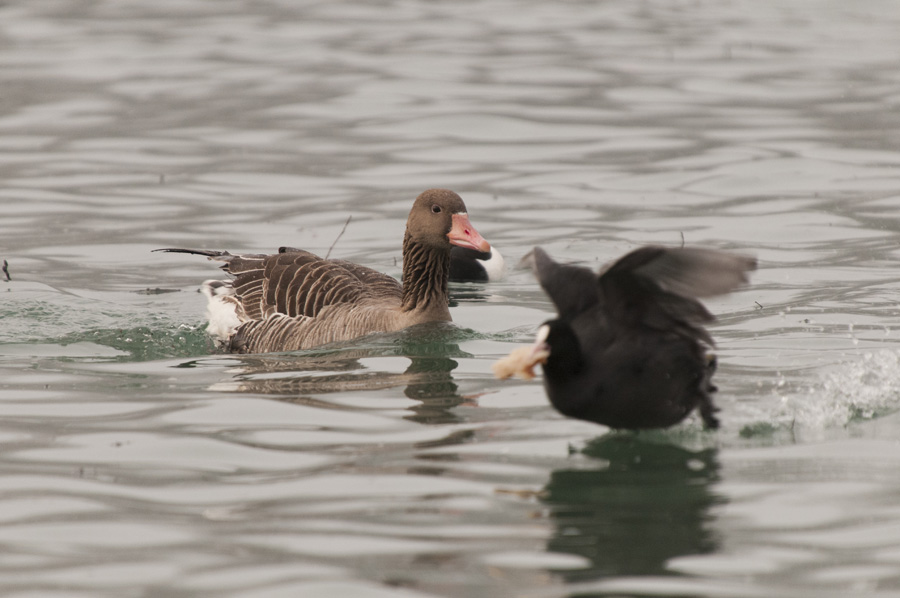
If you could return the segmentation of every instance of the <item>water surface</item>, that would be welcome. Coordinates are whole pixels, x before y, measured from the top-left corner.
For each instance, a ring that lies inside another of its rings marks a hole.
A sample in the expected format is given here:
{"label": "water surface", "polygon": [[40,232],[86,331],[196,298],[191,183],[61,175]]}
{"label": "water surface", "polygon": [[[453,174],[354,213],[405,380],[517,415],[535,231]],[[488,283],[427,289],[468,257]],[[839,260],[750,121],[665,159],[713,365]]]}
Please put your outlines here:
{"label": "water surface", "polygon": [[[900,10],[891,2],[564,2],[202,2],[195,0],[100,3],[72,0],[15,2],[0,5],[0,258],[8,261],[11,281],[0,281],[0,586],[5,596],[355,596],[377,598],[503,596],[891,596],[900,594],[900,452],[897,245],[899,196]],[[528,272],[514,269],[498,284],[452,286],[454,326],[428,326],[321,350],[282,355],[234,356],[217,353],[205,336],[199,283],[218,274],[205,259],[150,252],[170,245],[260,253],[287,244],[350,259],[398,276],[403,223],[415,194],[438,185],[463,194],[474,225],[514,263],[535,244],[561,259],[597,266],[644,243],[709,245],[757,254],[761,265],[748,289],[708,302],[717,322],[722,430],[706,434],[695,419],[667,432],[628,435],[560,417],[548,405],[539,382],[493,381],[489,364],[529,339],[553,309]]]}

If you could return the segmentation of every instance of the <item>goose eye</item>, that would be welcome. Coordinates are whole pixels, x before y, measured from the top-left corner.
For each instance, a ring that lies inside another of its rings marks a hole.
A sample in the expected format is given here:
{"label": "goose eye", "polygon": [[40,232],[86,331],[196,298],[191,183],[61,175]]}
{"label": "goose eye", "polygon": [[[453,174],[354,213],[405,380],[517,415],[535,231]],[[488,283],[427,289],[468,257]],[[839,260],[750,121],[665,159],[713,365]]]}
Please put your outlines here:
{"label": "goose eye", "polygon": [[431,209],[433,213],[437,213],[436,214],[441,212],[441,207],[437,205],[433,205]]}

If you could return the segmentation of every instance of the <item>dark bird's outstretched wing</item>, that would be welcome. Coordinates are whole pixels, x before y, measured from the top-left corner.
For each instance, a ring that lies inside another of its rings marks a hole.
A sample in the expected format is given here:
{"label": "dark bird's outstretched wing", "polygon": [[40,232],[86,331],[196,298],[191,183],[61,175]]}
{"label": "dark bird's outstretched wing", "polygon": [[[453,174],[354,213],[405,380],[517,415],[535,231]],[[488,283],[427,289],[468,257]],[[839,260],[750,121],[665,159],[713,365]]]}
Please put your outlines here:
{"label": "dark bird's outstretched wing", "polygon": [[530,254],[525,257],[523,261],[531,261],[536,276],[541,286],[551,299],[556,307],[562,319],[571,319],[598,303],[597,280],[597,275],[589,269],[583,267],[559,263],[555,261],[540,247],[535,247]]}
{"label": "dark bird's outstretched wing", "polygon": [[697,299],[730,292],[748,280],[747,273],[756,269],[756,258],[711,249],[695,248],[669,248],[646,246],[631,252],[615,262],[601,272],[598,281],[603,304],[612,324],[619,322],[628,326],[641,325],[662,331],[673,331],[696,338],[713,346],[713,341],[702,325],[715,319]]}

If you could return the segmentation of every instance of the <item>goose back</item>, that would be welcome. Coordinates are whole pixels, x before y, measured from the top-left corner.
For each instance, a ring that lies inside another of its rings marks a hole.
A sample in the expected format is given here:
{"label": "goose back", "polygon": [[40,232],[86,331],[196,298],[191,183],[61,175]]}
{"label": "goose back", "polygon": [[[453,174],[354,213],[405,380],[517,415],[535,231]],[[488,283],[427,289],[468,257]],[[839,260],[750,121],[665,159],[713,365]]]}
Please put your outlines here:
{"label": "goose back", "polygon": [[229,256],[223,259],[223,270],[235,277],[231,284],[235,295],[248,320],[260,320],[276,314],[282,314],[290,317],[303,316],[314,318],[327,306],[371,301],[378,302],[396,300],[402,296],[402,287],[396,279],[373,270],[342,260],[327,260],[307,251],[290,248],[281,248],[278,254],[269,255]]}
{"label": "goose back", "polygon": [[399,312],[390,308],[399,304],[403,294],[402,286],[395,278],[344,260],[327,260],[307,251],[282,247],[277,254],[222,256],[211,258],[224,261],[223,270],[236,277],[231,283],[232,297],[242,323],[226,342],[231,352],[250,353],[298,350],[354,338],[375,330],[393,330],[404,327]]}

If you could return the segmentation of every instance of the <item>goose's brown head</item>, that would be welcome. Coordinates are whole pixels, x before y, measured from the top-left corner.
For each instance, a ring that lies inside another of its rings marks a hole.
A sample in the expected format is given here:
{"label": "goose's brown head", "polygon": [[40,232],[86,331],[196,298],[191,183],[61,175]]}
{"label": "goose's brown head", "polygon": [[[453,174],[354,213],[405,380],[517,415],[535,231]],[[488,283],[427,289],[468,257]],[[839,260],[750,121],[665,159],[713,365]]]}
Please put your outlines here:
{"label": "goose's brown head", "polygon": [[465,204],[458,194],[446,189],[428,189],[418,196],[410,212],[407,224],[407,233],[419,244],[449,251],[452,245],[469,248],[482,252],[490,252],[490,245],[472,226],[467,216]]}

